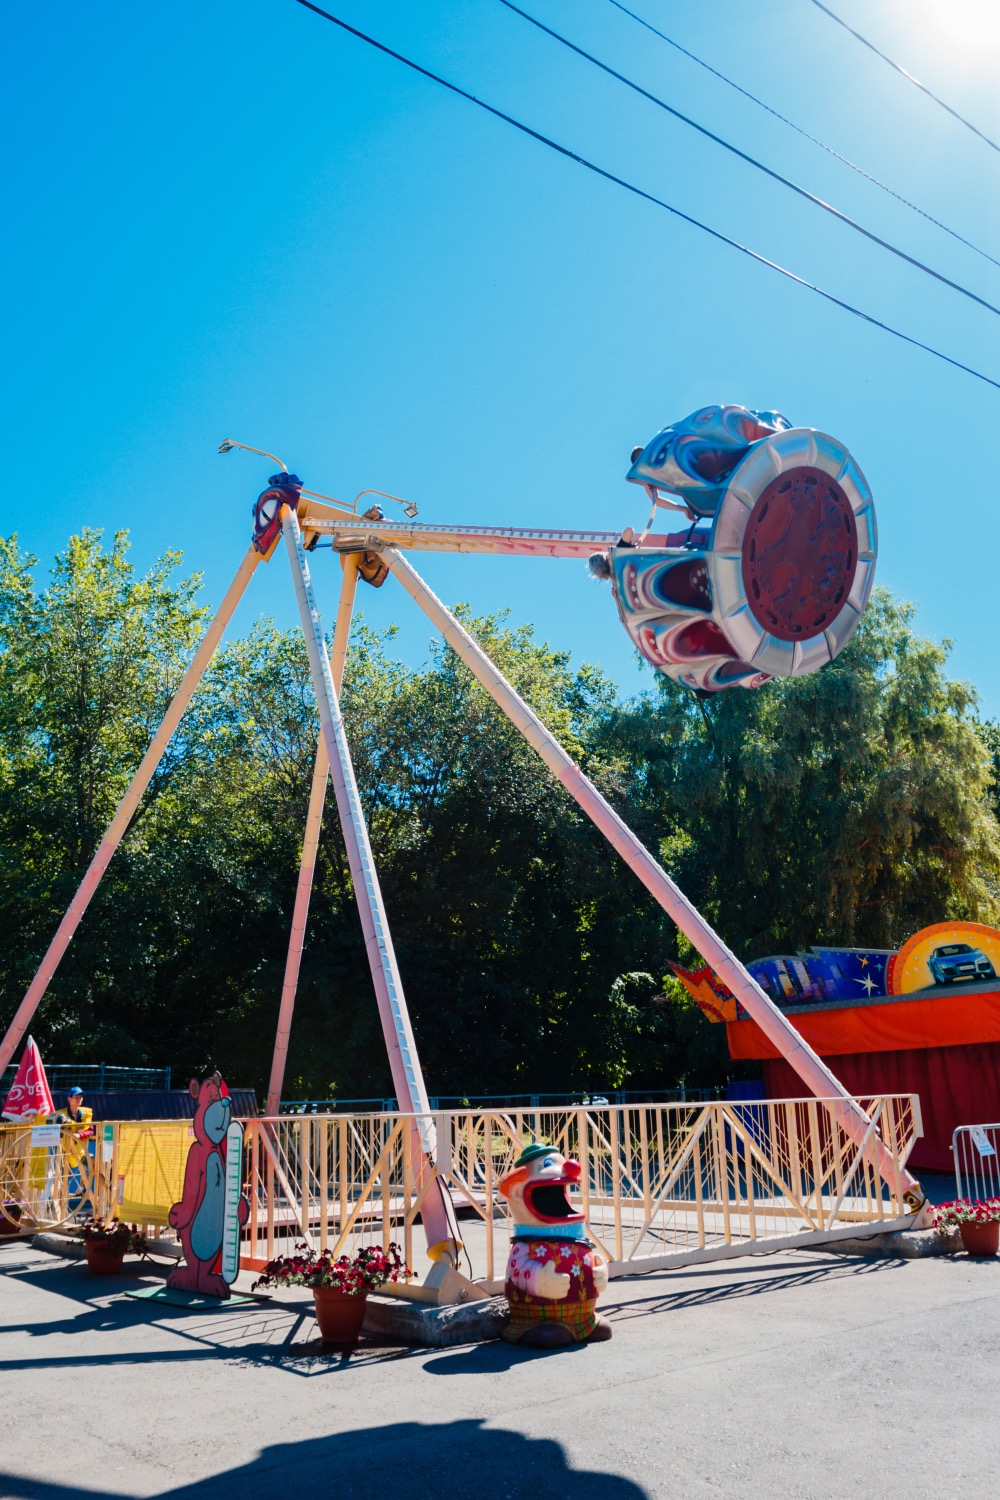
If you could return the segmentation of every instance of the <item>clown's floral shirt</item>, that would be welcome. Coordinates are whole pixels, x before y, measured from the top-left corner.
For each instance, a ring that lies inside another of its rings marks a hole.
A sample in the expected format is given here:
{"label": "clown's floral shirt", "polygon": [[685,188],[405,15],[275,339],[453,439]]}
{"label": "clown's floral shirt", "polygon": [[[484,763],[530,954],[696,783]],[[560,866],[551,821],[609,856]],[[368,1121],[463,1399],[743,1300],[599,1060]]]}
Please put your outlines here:
{"label": "clown's floral shirt", "polygon": [[[566,1326],[579,1342],[590,1336],[597,1322],[595,1308],[598,1292],[594,1279],[597,1251],[587,1239],[572,1240],[534,1235],[517,1238],[512,1243],[507,1266],[505,1292],[511,1311],[510,1323],[504,1333],[506,1339],[515,1343],[528,1328],[544,1322],[557,1322]],[[570,1276],[566,1298],[554,1300],[537,1295],[539,1273],[547,1266],[557,1273]]]}

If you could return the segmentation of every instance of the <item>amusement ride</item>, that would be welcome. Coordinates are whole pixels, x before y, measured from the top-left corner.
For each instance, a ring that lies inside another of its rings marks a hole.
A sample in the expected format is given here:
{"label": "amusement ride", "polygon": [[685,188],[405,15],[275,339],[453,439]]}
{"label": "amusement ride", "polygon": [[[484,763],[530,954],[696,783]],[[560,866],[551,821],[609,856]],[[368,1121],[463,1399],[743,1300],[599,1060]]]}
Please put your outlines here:
{"label": "amusement ride", "polygon": [[[862,617],[872,587],[877,551],[874,503],[863,473],[846,448],[821,432],[791,425],[781,414],[732,405],[707,407],[665,428],[632,455],[626,479],[644,488],[651,505],[644,528],[606,532],[418,523],[416,505],[370,489],[347,505],[311,490],[273,454],[227,439],[219,452],[243,449],[279,466],[254,504],[252,540],[2,1041],[0,1071],[16,1050],[257,567],[270,559],[285,540],[320,723],[267,1096],[266,1117],[278,1113],[328,780],[332,781],[399,1111],[411,1117],[416,1158],[432,1166],[437,1148],[434,1123],[357,784],[339,699],[358,580],[377,588],[394,577],[795,1072],[814,1096],[835,1100],[837,1124],[856,1143],[873,1140],[882,1178],[915,1211],[924,1200],[917,1180],[891,1159],[869,1117],[575,762],[472,635],[421,578],[407,555],[422,551],[574,559],[609,582],[622,623],[639,651],[656,669],[699,694],[758,689],[774,677],[803,677],[837,658]],[[456,1271],[460,1243],[452,1202],[440,1179],[430,1172],[420,1212],[431,1258]],[[309,562],[320,542],[340,556],[342,575],[329,653]],[[684,524],[676,532],[654,533],[651,527],[664,512]],[[380,500],[402,507],[387,516]]]}

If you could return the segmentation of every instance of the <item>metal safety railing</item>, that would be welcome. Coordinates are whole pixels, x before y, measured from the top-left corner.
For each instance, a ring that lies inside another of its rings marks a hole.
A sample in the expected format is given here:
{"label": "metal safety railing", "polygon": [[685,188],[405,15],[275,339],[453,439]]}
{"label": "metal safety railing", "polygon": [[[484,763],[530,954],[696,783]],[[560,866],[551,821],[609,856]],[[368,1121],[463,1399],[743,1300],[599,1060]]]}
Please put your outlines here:
{"label": "metal safety railing", "polygon": [[58,1227],[76,1217],[110,1213],[112,1201],[112,1177],[103,1169],[103,1161],[94,1136],[82,1139],[69,1126],[0,1124],[0,1233],[8,1233]]}
{"label": "metal safety railing", "polygon": [[[554,1093],[521,1093],[481,1095],[428,1096],[432,1112],[476,1109],[509,1110],[625,1104],[640,1102],[705,1102],[719,1099],[725,1093],[721,1087],[711,1089],[689,1088],[682,1082],[673,1089],[644,1091],[601,1090]],[[333,1113],[396,1112],[398,1108],[396,1098],[376,1097],[336,1099],[338,1098],[281,1100],[278,1113],[312,1115]]]}
{"label": "metal safety railing", "polygon": [[957,1195],[959,1199],[975,1200],[1000,1198],[1000,1123],[959,1126],[953,1133],[952,1148],[955,1170]]}
{"label": "metal safety railing", "polygon": [[[438,1180],[452,1197],[470,1273],[488,1289],[500,1287],[512,1229],[497,1185],[532,1138],[552,1144],[582,1164],[580,1189],[589,1231],[616,1276],[900,1227],[913,1220],[904,1200],[903,1169],[921,1126],[916,1096],[896,1095],[860,1100],[873,1126],[860,1142],[842,1129],[839,1100],[658,1103],[601,1107],[439,1111],[426,1119],[392,1113],[281,1117],[247,1122],[244,1172],[250,1215],[241,1246],[245,1265],[257,1268],[302,1240],[339,1255],[367,1243],[400,1242],[408,1263],[419,1267],[425,1250],[420,1207]],[[172,1203],[180,1199],[191,1128],[189,1120],[97,1124],[93,1141],[80,1142],[65,1127],[46,1145],[25,1126],[0,1127],[0,1218],[23,1229],[66,1224],[88,1213],[111,1214],[162,1232]],[[429,1123],[436,1130],[437,1162],[429,1168],[418,1147]],[[881,1172],[876,1129],[893,1166],[888,1185]]]}
{"label": "metal safety railing", "polygon": [[118,1217],[159,1234],[167,1225],[170,1206],[180,1199],[187,1153],[193,1137],[191,1122],[183,1120],[101,1122],[79,1132],[72,1123],[32,1125],[0,1124],[0,1235],[63,1228],[88,1217]]}
{"label": "metal safety railing", "polygon": [[[401,1241],[408,1263],[421,1248],[413,1233],[431,1180],[442,1178],[459,1213],[464,1249],[476,1278],[495,1287],[503,1274],[511,1228],[497,1185],[528,1140],[548,1141],[582,1164],[581,1194],[590,1233],[607,1257],[613,1276],[833,1238],[912,1223],[900,1177],[920,1128],[917,1097],[903,1094],[860,1101],[876,1127],[859,1143],[841,1128],[838,1100],[723,1102],[496,1111],[438,1111],[430,1118],[437,1135],[437,1161],[430,1173],[422,1170],[411,1117],[395,1114],[298,1117],[251,1121],[248,1127],[250,1216],[245,1255],[258,1265],[304,1240],[339,1255],[367,1242]],[[890,1155],[898,1181],[887,1186],[881,1176],[875,1128]]]}

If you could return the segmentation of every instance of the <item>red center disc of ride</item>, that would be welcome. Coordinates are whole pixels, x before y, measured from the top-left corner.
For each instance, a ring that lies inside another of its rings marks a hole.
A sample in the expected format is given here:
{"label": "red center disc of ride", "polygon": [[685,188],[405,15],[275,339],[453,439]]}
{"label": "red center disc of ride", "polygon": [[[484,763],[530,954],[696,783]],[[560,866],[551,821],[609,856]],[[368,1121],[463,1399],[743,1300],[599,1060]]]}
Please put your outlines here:
{"label": "red center disc of ride", "polygon": [[747,524],[743,541],[742,576],[749,607],[758,623],[774,636],[785,641],[805,641],[821,633],[835,620],[850,592],[857,568],[857,528],[851,505],[839,484],[820,469],[805,466],[792,469],[774,479],[758,498]]}

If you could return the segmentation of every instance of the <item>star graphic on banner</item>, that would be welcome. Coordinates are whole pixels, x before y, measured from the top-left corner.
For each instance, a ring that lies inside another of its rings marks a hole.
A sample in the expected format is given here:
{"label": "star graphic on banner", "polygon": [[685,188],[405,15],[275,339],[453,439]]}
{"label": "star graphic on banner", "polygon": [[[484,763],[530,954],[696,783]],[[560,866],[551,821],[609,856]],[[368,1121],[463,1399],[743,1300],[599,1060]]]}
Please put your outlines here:
{"label": "star graphic on banner", "polygon": [[876,987],[869,974],[863,978],[854,980],[858,983],[865,989],[866,995],[870,995]]}
{"label": "star graphic on banner", "polygon": [[859,963],[862,968],[867,968],[869,960],[866,956],[861,956],[859,959]]}

